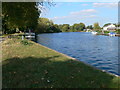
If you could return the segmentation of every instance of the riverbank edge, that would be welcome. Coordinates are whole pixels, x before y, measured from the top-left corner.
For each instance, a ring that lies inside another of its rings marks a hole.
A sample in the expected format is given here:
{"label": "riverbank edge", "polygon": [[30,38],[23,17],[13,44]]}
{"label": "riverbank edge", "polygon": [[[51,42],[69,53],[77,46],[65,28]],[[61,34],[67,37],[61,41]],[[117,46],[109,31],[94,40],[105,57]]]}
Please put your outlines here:
{"label": "riverbank edge", "polygon": [[[110,36],[109,34],[95,34],[98,35]],[[120,37],[120,34],[115,34],[115,36]]]}
{"label": "riverbank edge", "polygon": [[41,43],[37,43],[33,41],[30,41],[40,45],[41,46],[52,51],[53,51],[66,57],[69,59],[76,60],[76,61],[84,63],[84,64],[93,68],[97,70],[101,70],[99,71],[106,72],[108,74],[112,75],[116,77],[120,77],[120,76],[106,71],[104,70],[102,70],[89,64],[85,63],[84,62],[72,57],[62,53],[50,48],[40,44]]}

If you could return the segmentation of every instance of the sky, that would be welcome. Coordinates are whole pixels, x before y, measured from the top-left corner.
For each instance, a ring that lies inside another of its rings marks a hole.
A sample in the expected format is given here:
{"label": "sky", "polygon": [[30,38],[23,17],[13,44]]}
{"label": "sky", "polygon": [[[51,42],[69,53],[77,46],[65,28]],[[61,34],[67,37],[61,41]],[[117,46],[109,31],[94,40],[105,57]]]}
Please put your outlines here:
{"label": "sky", "polygon": [[101,27],[105,24],[108,23],[117,23],[118,21],[118,3],[116,2],[55,2],[56,5],[51,7],[47,8],[42,12],[41,17],[49,18],[51,20],[56,24],[68,24],[72,25],[76,23],[81,23],[81,22],[85,24],[86,26],[88,25],[92,25],[96,22],[98,22],[99,23]]}

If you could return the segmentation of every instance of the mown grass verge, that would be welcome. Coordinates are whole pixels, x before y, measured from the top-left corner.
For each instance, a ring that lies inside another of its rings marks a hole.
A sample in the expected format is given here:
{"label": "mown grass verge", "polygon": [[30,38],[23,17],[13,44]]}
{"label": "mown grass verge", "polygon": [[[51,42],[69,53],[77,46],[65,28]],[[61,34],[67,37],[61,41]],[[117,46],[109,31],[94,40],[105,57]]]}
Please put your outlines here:
{"label": "mown grass verge", "polygon": [[23,40],[13,38],[15,39],[8,39],[4,41],[2,46],[3,48],[3,54],[2,67],[3,73],[2,71],[3,76],[2,81],[2,87],[5,88],[120,88],[120,82],[119,84],[120,78],[118,77],[113,76],[101,71],[86,65],[84,63],[71,59],[70,59],[59,53],[55,52],[52,50],[46,48],[41,45],[38,44],[30,41],[25,41],[25,42],[29,43],[25,45]]}

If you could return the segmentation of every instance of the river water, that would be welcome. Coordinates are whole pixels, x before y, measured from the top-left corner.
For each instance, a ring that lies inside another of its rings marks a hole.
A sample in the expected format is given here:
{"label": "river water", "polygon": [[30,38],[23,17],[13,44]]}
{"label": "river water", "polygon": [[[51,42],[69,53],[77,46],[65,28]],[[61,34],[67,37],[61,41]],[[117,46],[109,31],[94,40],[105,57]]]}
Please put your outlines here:
{"label": "river water", "polygon": [[120,37],[115,37],[99,35],[93,35],[89,32],[67,32],[63,33],[55,33],[39,34],[37,38],[37,42],[41,44],[57,51],[65,54],[72,57],[77,59],[87,64],[89,64],[93,66],[106,71],[117,75],[120,75],[119,67],[118,52],[118,41]]}

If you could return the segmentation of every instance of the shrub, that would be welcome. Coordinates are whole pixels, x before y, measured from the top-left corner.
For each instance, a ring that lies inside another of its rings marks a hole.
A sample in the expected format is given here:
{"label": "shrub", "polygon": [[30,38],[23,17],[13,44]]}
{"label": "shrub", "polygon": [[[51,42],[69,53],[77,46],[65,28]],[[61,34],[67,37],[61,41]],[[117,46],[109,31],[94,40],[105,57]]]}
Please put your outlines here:
{"label": "shrub", "polygon": [[21,44],[26,45],[32,45],[34,43],[32,43],[27,40],[23,40],[22,39]]}
{"label": "shrub", "polygon": [[104,31],[105,34],[109,33],[109,31]]}

